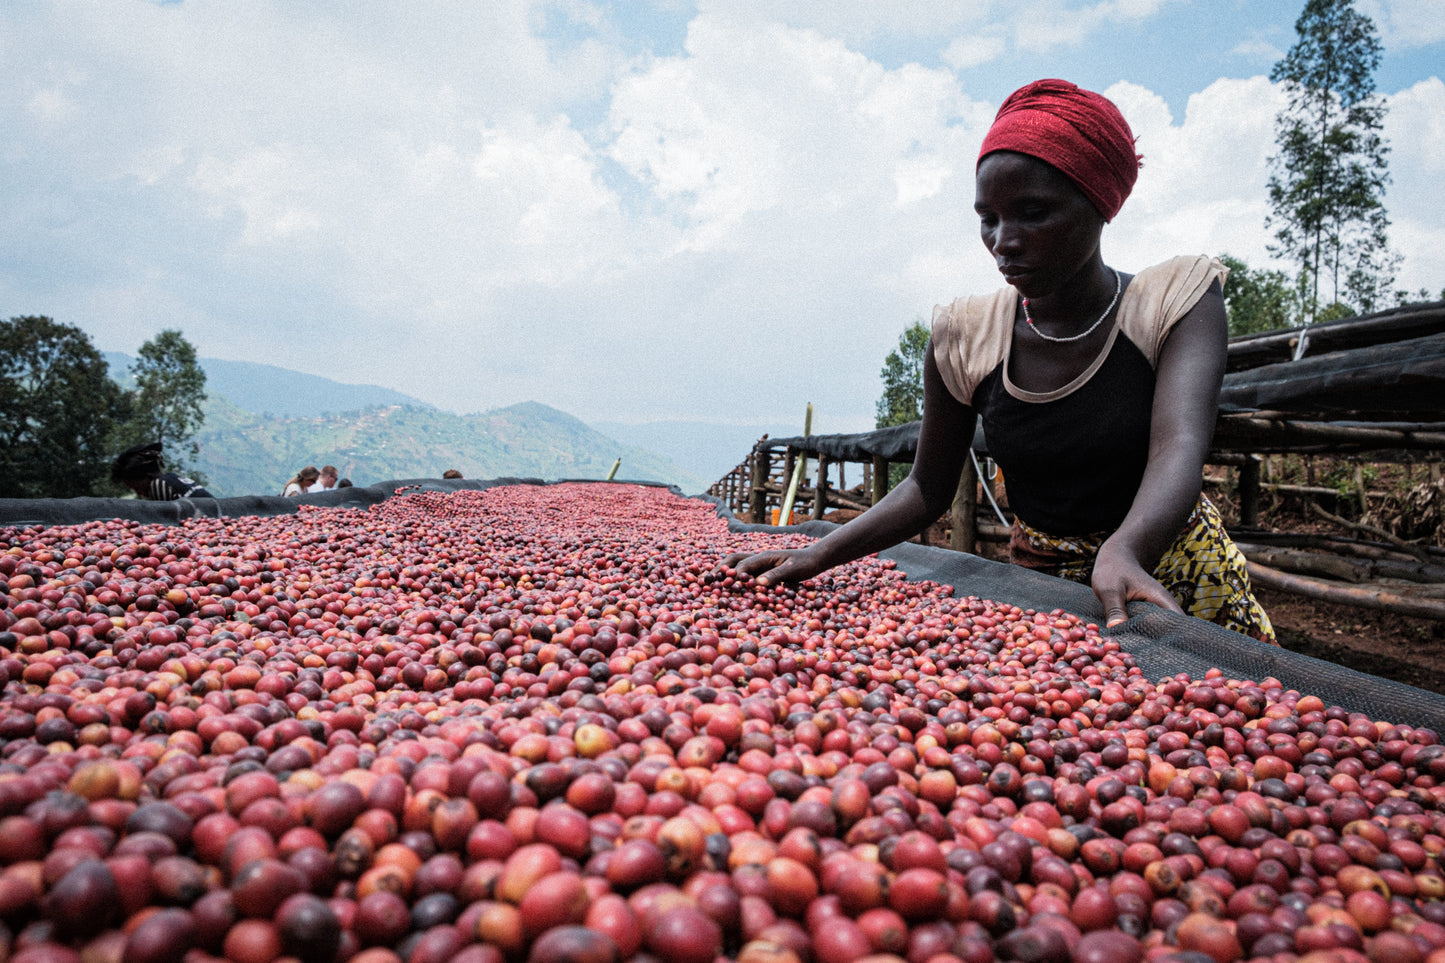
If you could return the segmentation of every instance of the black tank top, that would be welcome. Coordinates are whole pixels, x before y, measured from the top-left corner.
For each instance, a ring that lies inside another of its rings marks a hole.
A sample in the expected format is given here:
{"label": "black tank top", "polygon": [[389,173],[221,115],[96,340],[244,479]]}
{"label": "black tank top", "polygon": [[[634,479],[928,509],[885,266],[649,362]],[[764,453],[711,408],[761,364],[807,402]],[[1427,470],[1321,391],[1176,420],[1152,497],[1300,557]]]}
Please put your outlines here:
{"label": "black tank top", "polygon": [[1112,532],[1122,524],[1138,491],[1147,462],[1155,375],[1145,355],[1120,331],[1102,366],[1082,385],[1066,396],[1045,402],[1027,402],[1012,396],[1005,387],[1003,373],[1007,358],[980,382],[972,406],[980,413],[990,454],[1003,472],[1009,503],[1023,522],[1044,533],[1056,536],[1076,536]]}

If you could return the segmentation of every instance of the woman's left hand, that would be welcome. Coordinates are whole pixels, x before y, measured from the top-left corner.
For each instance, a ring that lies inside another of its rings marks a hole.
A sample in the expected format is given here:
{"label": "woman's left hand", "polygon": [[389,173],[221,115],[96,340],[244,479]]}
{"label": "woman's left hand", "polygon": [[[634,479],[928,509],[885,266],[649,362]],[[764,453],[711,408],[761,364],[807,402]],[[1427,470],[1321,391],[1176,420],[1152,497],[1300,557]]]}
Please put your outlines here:
{"label": "woman's left hand", "polygon": [[1101,547],[1095,562],[1092,578],[1092,588],[1104,607],[1106,628],[1127,621],[1126,603],[1133,601],[1147,601],[1177,613],[1184,614],[1181,606],[1162,584],[1152,577],[1125,548],[1114,546],[1111,539]]}

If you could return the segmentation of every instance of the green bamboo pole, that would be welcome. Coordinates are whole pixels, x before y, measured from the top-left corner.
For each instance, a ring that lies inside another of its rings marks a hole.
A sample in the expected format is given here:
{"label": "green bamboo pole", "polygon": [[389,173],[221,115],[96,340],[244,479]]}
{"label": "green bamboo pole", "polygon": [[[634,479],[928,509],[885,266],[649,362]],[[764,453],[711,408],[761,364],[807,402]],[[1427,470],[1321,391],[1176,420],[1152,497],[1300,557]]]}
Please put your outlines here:
{"label": "green bamboo pole", "polygon": [[[807,457],[806,453],[800,453],[800,457],[796,461],[794,471],[779,514],[779,525],[785,525],[789,524],[797,491],[806,472]],[[812,404],[808,402],[805,415],[804,437],[811,436],[811,425],[813,410]]]}
{"label": "green bamboo pole", "polygon": [[619,456],[614,462],[606,477],[605,481],[613,481],[619,469],[621,463],[621,459]]}

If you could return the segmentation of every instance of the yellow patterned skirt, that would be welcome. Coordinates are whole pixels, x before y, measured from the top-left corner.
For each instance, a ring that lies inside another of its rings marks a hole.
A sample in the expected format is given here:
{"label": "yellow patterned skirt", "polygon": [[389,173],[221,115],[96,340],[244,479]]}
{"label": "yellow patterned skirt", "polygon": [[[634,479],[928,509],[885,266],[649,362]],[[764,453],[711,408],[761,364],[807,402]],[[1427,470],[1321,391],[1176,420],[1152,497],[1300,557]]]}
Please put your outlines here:
{"label": "yellow patterned skirt", "polygon": [[[1244,556],[1226,533],[1221,517],[1207,498],[1201,497],[1179,537],[1164,554],[1151,574],[1173,595],[1187,614],[1270,644],[1277,644],[1268,615],[1251,592]],[[1075,537],[1054,537],[1038,531],[1016,519],[1011,532],[1010,560],[1018,565],[1086,584],[1090,583],[1095,557],[1109,533]]]}

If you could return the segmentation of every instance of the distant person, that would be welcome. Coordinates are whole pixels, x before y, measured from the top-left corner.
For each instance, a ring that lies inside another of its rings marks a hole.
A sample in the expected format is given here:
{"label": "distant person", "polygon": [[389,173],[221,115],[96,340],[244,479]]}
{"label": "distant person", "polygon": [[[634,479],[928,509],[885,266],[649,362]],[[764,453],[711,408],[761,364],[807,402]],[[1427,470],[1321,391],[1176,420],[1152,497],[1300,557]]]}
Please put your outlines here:
{"label": "distant person", "polygon": [[442,478],[445,479],[463,479],[463,475],[458,469],[448,469],[443,473]]}
{"label": "distant person", "polygon": [[353,487],[353,482],[348,478],[342,478],[337,483],[336,487],[339,489],[343,489]]}
{"label": "distant person", "polygon": [[307,493],[314,493],[333,490],[337,487],[339,473],[336,467],[332,465],[327,465],[321,468],[318,480],[306,489]]}
{"label": "distant person", "polygon": [[142,500],[169,501],[181,498],[214,497],[210,492],[190,478],[163,471],[162,442],[153,442],[128,448],[118,456],[112,465],[111,480],[132,489]]}
{"label": "distant person", "polygon": [[283,489],[282,496],[291,497],[299,496],[307,492],[311,485],[315,484],[320,476],[320,471],[314,466],[305,466],[298,474],[288,481]]}

